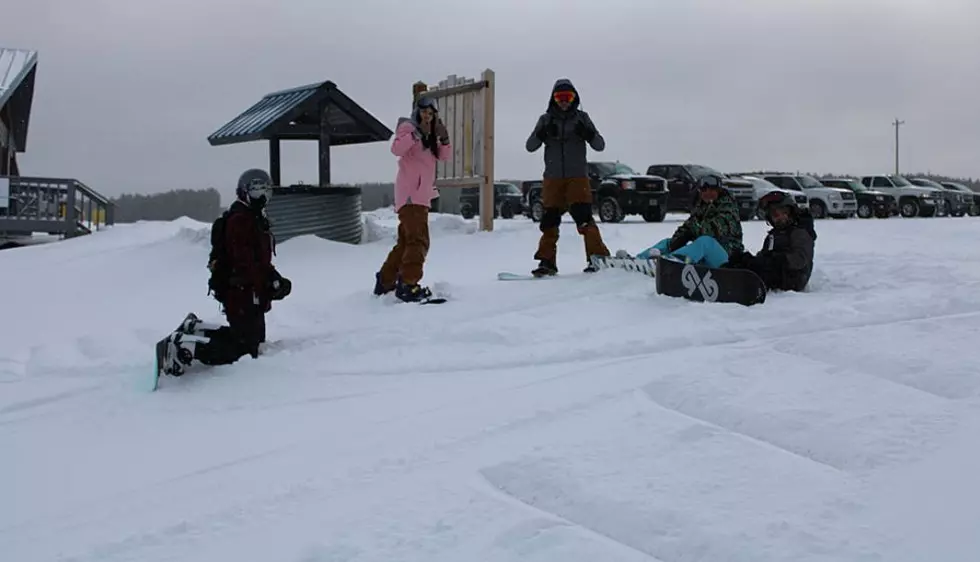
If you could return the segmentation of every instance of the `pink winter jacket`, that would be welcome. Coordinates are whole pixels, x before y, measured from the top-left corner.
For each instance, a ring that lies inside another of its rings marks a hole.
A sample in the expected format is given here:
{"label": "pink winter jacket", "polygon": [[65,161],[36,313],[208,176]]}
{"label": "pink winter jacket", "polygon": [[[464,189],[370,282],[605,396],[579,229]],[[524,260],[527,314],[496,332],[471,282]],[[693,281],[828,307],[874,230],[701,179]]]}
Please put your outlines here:
{"label": "pink winter jacket", "polygon": [[[437,193],[435,187],[437,158],[431,151],[423,146],[418,128],[412,120],[403,117],[399,122],[391,148],[392,154],[399,157],[394,189],[395,208],[396,212],[404,205],[411,204],[430,206]],[[440,144],[438,160],[448,161],[452,154],[452,146]]]}

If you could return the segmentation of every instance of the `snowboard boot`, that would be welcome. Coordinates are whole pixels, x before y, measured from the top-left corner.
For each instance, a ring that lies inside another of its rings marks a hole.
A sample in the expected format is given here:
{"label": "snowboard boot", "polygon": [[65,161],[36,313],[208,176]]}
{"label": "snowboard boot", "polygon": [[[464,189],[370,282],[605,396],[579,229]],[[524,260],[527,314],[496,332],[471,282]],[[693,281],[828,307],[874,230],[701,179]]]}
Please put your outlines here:
{"label": "snowboard boot", "polygon": [[399,282],[395,290],[397,298],[405,302],[419,302],[427,299],[432,298],[432,293],[429,288],[419,284],[407,284]]}
{"label": "snowboard boot", "polygon": [[557,266],[553,261],[542,259],[539,263],[538,267],[531,271],[531,276],[538,277],[553,276],[558,274],[558,270]]}
{"label": "snowboard boot", "polygon": [[161,365],[162,369],[164,373],[172,376],[178,377],[184,374],[185,367],[190,366],[194,358],[195,347],[197,343],[202,341],[206,342],[208,338],[202,338],[198,336],[187,334],[180,331],[175,331],[162,343],[166,346],[164,350]]}
{"label": "snowboard boot", "polygon": [[381,296],[390,292],[395,289],[391,287],[387,287],[382,283],[381,278],[381,272],[377,271],[375,277],[376,279],[373,292],[374,296]]}
{"label": "snowboard boot", "polygon": [[201,332],[214,331],[221,327],[220,325],[202,321],[193,313],[188,313],[188,314],[179,326],[176,331],[182,333],[192,335]]}

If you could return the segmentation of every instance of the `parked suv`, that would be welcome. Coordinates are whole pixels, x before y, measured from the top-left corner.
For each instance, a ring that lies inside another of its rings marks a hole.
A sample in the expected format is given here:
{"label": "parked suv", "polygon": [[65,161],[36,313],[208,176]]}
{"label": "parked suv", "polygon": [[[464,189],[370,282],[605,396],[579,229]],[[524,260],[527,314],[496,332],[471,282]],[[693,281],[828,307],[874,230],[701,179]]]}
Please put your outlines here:
{"label": "parked suv", "polygon": [[940,182],[944,188],[958,191],[966,194],[969,198],[970,204],[967,210],[969,216],[974,217],[980,215],[980,194],[974,191],[965,185],[957,182],[943,181],[945,182]]}
{"label": "parked suv", "polygon": [[943,194],[934,188],[915,186],[902,176],[896,174],[865,175],[860,180],[862,185],[891,194],[897,199],[900,213],[904,218],[918,217],[931,217],[935,216],[939,208],[943,206]]}
{"label": "parked suv", "polygon": [[856,195],[850,190],[826,186],[812,176],[803,174],[769,173],[761,173],[762,178],[782,188],[803,192],[808,196],[811,215],[816,219],[825,218],[829,216],[836,218],[848,218],[854,216],[857,211],[857,204]]}
{"label": "parked suv", "polygon": [[866,219],[875,216],[879,218],[887,218],[898,214],[898,203],[893,195],[866,187],[857,180],[852,178],[830,178],[820,180],[826,186],[852,190],[855,193],[858,205],[857,210],[857,216]]}
{"label": "parked suv", "polygon": [[[800,209],[809,209],[809,200],[806,194],[797,191],[787,190],[779,187],[757,176],[731,174],[730,177],[737,177],[743,179],[752,183],[754,189],[756,201],[760,200],[767,194],[771,192],[776,191],[783,193],[792,197]],[[756,216],[761,220],[765,220],[765,213],[756,203]]]}
{"label": "parked suv", "polygon": [[940,214],[944,216],[962,217],[966,214],[969,207],[972,202],[972,198],[956,190],[951,190],[946,188],[939,183],[927,178],[908,178],[909,182],[916,186],[933,188],[941,191],[944,201]]}
{"label": "parked suv", "polygon": [[750,220],[755,213],[758,203],[752,183],[739,177],[731,177],[707,166],[695,164],[655,164],[648,167],[647,174],[666,178],[669,192],[667,211],[679,211],[690,212],[693,208],[698,184],[701,178],[710,175],[714,175],[722,178],[725,187],[735,199],[739,207],[740,216],[741,220]]}
{"label": "parked suv", "polygon": [[[500,217],[506,219],[512,218],[523,211],[523,197],[520,188],[511,183],[497,181],[494,185],[494,218]],[[461,188],[460,199],[460,213],[464,219],[470,219],[479,213],[479,206],[480,187],[475,187]]]}

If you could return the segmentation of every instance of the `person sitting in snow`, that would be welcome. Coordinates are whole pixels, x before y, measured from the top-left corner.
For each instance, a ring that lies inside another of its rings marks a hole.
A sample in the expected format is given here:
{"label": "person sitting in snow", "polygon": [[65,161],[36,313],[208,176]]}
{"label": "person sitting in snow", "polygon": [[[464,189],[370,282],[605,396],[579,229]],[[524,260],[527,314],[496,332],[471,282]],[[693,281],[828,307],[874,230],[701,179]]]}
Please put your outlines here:
{"label": "person sitting in snow", "polygon": [[264,170],[249,169],[240,176],[236,190],[236,199],[212,230],[212,250],[208,265],[211,275],[208,287],[222,306],[229,325],[225,326],[203,322],[193,313],[188,314],[178,328],[156,346],[159,367],[165,374],[180,376],[195,359],[206,365],[231,364],[246,354],[258,358],[259,344],[265,341],[265,314],[270,311],[272,301],[284,298],[291,292],[291,282],[280,274],[271,263],[275,243],[265,211],[265,205],[272,194],[270,177]]}
{"label": "person sitting in snow", "polygon": [[[662,256],[714,268],[720,267],[729,261],[730,255],[743,253],[742,230],[738,208],[735,200],[725,188],[723,178],[715,175],[704,176],[699,182],[696,201],[688,219],[678,227],[673,235],[660,241],[636,255],[637,259],[648,259],[658,256]],[[628,253],[620,249],[616,257],[628,257]]]}
{"label": "person sitting in snow", "polygon": [[746,252],[734,257],[727,266],[750,269],[762,278],[770,290],[804,291],[812,274],[815,242],[817,236],[814,229],[814,221],[808,210],[799,208],[791,196],[780,191],[774,191],[767,194],[761,199],[759,204],[772,228],[767,235],[762,248],[756,255]]}

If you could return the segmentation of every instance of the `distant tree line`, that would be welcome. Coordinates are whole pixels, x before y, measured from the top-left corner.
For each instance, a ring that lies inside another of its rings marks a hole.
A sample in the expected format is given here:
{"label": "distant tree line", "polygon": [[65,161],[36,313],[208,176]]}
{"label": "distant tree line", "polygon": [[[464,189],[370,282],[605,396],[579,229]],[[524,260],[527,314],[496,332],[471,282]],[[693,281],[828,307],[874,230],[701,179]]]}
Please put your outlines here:
{"label": "distant tree line", "polygon": [[[125,194],[112,200],[115,204],[115,222],[120,223],[129,223],[142,220],[165,221],[173,220],[185,216],[203,222],[211,222],[224,210],[219,192],[213,188],[197,190],[184,189],[148,195],[136,194]],[[362,210],[369,211],[394,205],[393,182],[371,182],[355,184],[362,189]],[[929,173],[902,173],[906,177],[924,177],[938,182],[949,181],[963,184],[980,193],[980,179],[955,177]],[[809,173],[818,178],[841,177],[852,177],[848,174]],[[497,180],[511,183],[520,184],[519,180]]]}
{"label": "distant tree line", "polygon": [[169,221],[185,216],[198,221],[210,223],[223,212],[220,193],[214,188],[197,190],[183,189],[147,195],[139,194],[125,194],[117,198],[111,198],[115,205],[115,223],[130,223],[142,220],[159,221]]}

